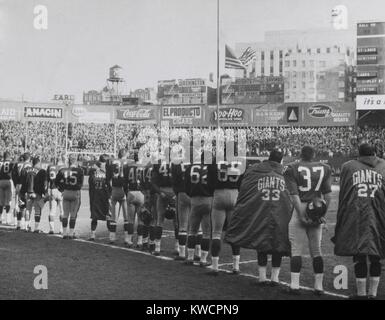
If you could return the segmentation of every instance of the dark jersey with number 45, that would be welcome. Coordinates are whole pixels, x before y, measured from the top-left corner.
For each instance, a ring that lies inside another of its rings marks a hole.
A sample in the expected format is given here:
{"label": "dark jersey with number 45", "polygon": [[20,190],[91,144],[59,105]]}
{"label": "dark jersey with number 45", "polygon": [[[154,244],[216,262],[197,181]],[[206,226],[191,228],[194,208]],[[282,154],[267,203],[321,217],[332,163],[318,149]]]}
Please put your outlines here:
{"label": "dark jersey with number 45", "polygon": [[171,165],[168,163],[163,163],[157,164],[153,166],[152,178],[152,182],[155,186],[160,187],[172,187],[171,174]]}
{"label": "dark jersey with number 45", "polygon": [[84,177],[83,170],[80,168],[76,167],[73,167],[69,168],[62,168],[58,173],[55,180],[55,183],[58,187],[59,191],[67,190],[71,190],[76,191],[81,189],[83,184]]}
{"label": "dark jersey with number 45", "polygon": [[327,194],[331,192],[331,169],[329,165],[319,162],[299,161],[288,165],[285,171],[284,175],[287,187],[289,191],[290,195],[298,195],[302,203],[303,202],[309,202],[316,198],[320,198],[322,194]]}
{"label": "dark jersey with number 45", "polygon": [[212,197],[214,192],[217,176],[216,164],[199,164],[193,164],[186,170],[185,175],[185,183],[186,193],[191,197]]}

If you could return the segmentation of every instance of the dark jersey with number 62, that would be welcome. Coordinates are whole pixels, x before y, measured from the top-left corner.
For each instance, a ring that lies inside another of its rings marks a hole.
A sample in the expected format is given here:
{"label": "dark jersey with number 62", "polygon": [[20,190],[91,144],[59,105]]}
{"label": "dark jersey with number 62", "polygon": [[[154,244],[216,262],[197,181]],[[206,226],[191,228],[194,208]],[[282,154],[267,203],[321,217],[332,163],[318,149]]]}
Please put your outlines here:
{"label": "dark jersey with number 62", "polygon": [[331,193],[331,169],[329,165],[319,162],[299,161],[288,165],[284,173],[286,184],[290,194],[293,195],[299,195],[301,202],[309,202],[316,198],[320,198],[324,194]]}
{"label": "dark jersey with number 62", "polygon": [[193,164],[186,170],[185,175],[185,183],[186,193],[191,197],[212,197],[214,193],[217,176],[216,164],[199,164]]}

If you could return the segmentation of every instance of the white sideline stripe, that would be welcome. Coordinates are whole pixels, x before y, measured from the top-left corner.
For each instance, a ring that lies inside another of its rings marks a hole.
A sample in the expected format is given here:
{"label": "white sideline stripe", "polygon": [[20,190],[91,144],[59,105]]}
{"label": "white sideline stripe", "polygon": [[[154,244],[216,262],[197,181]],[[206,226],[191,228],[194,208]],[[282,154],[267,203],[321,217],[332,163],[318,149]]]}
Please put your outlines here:
{"label": "white sideline stripe", "polygon": [[[73,241],[85,243],[92,245],[96,245],[104,247],[126,251],[147,256],[151,256],[151,257],[166,261],[174,261],[174,259],[169,257],[163,256],[155,256],[150,253],[128,248],[113,245],[95,242],[91,242],[83,239],[77,239],[73,240],[69,240],[69,241]],[[324,294],[327,295],[346,299],[350,297],[340,294],[333,293],[328,291],[324,291]],[[240,273],[241,276],[250,277],[248,278],[258,279],[258,277],[254,275],[246,273]],[[301,289],[308,291],[312,291],[315,289],[308,287],[304,286],[300,286]],[[219,271],[226,273],[231,273],[231,271],[229,270],[219,268]],[[280,281],[280,285],[281,284],[288,287],[290,286],[290,284],[286,282]],[[62,238],[62,236],[60,235],[50,235],[54,237]],[[210,269],[210,266],[205,268]]]}
{"label": "white sideline stripe", "polygon": [[[114,249],[118,249],[135,253],[153,257],[161,260],[170,261],[174,261],[174,259],[169,257],[163,256],[155,256],[150,253],[146,252],[138,251],[134,249],[131,249],[112,245],[94,242],[90,242],[82,239],[76,239],[72,241],[76,241],[91,244],[96,245],[113,248]],[[333,293],[328,291],[324,291],[324,294],[326,295],[347,299],[348,297],[349,296]],[[258,277],[251,274],[245,273],[240,273],[240,275],[251,278],[258,279]],[[313,291],[314,289],[309,287],[301,286],[299,287],[302,289],[308,291]],[[219,268],[219,271],[226,273],[231,273],[231,271]],[[279,282],[285,286],[289,287],[290,285],[289,283],[283,282]],[[210,266],[205,268],[210,269]],[[60,234],[56,236],[60,237]]]}

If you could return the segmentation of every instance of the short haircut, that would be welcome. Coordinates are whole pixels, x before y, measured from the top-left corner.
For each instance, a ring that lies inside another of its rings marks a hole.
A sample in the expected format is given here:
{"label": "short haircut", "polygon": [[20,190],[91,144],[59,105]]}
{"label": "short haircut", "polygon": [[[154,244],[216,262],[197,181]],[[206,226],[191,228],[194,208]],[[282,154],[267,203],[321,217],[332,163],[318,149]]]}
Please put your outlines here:
{"label": "short haircut", "polygon": [[6,160],[10,158],[10,152],[9,151],[5,151],[3,155],[3,159]]}
{"label": "short haircut", "polygon": [[120,149],[118,153],[118,158],[121,159],[127,155],[128,151],[127,149],[123,148],[124,149]]}
{"label": "short haircut", "polygon": [[273,161],[279,163],[281,163],[283,158],[283,153],[281,149],[273,149],[270,153],[269,157],[269,161]]}
{"label": "short haircut", "polygon": [[374,156],[375,154],[375,147],[368,143],[363,143],[359,145],[359,156]]}
{"label": "short haircut", "polygon": [[77,160],[75,155],[69,155],[68,160],[68,162],[69,166],[70,166],[76,162]]}
{"label": "short haircut", "polygon": [[108,159],[108,155],[106,154],[102,154],[101,156],[100,154],[99,161],[101,163],[106,163]]}
{"label": "short haircut", "polygon": [[36,156],[36,158],[35,156],[32,160],[33,167],[34,166],[39,163],[41,162],[40,158]]}
{"label": "short haircut", "polygon": [[24,160],[25,161],[26,161],[30,160],[31,156],[29,152],[26,152],[26,154],[25,152],[23,156]]}
{"label": "short haircut", "polygon": [[301,151],[301,159],[305,161],[312,161],[315,155],[315,151],[313,147],[306,145],[308,146],[304,146]]}

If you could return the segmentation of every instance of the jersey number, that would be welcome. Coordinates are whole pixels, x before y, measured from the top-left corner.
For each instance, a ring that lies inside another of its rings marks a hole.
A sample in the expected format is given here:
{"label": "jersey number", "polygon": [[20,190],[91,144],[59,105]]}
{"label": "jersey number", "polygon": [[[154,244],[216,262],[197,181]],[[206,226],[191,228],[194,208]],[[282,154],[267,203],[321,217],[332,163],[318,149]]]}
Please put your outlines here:
{"label": "jersey number", "polygon": [[280,190],[276,189],[263,189],[261,190],[263,194],[262,200],[266,201],[270,201],[270,200],[274,201],[278,201],[280,198]]}
{"label": "jersey number", "polygon": [[[199,166],[192,166],[191,171],[191,175],[190,173],[191,179],[191,183],[196,184],[200,183],[206,185],[207,183],[207,173],[202,175],[201,176],[200,168],[202,168],[198,165]],[[201,170],[207,172],[207,166],[205,166]]]}
{"label": "jersey number", "polygon": [[375,194],[378,189],[378,185],[372,184],[368,184],[360,183],[362,184],[358,184],[358,197],[362,197],[365,198],[369,197],[374,198],[375,196]]}
{"label": "jersey number", "polygon": [[2,171],[6,174],[8,174],[10,170],[10,163],[8,162],[0,162],[0,170],[4,170]]}
{"label": "jersey number", "polygon": [[[311,178],[312,178],[311,172],[309,168],[307,167],[299,166],[297,170],[301,173],[305,173],[302,176],[306,183],[306,185],[304,186],[299,186],[299,190],[303,192],[306,192],[311,190],[312,184]],[[320,172],[319,179],[314,190],[319,192],[324,176],[324,167],[320,166],[318,167],[313,167],[312,170],[313,173]]]}
{"label": "jersey number", "polygon": [[77,185],[77,172],[75,171],[65,171],[64,173],[65,183],[68,185],[74,186]]}

